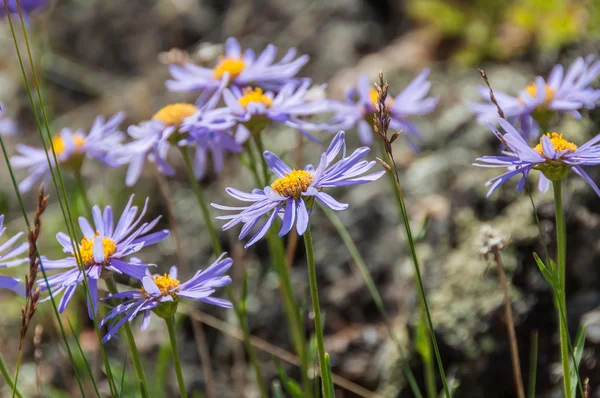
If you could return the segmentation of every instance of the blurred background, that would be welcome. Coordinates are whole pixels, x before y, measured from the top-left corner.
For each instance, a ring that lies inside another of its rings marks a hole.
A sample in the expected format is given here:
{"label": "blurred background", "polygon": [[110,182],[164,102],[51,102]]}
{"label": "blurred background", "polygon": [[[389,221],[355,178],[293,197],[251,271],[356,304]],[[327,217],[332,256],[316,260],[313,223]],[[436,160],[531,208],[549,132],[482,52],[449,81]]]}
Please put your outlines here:
{"label": "blurred background", "polygon": [[[327,95],[339,100],[362,72],[374,80],[382,69],[394,96],[424,68],[431,68],[432,93],[441,99],[434,114],[415,121],[425,137],[417,154],[399,139],[395,148],[413,227],[420,231],[418,245],[433,318],[447,373],[459,383],[456,397],[515,397],[508,343],[502,309],[502,294],[494,267],[479,256],[480,226],[489,224],[512,239],[503,256],[510,280],[522,368],[529,373],[531,336],[538,332],[537,397],[560,397],[558,337],[551,291],[534,263],[531,253],[542,251],[528,196],[518,194],[510,183],[486,200],[484,182],[496,173],[470,166],[476,157],[498,152],[496,140],[486,127],[476,124],[466,102],[478,100],[477,85],[484,84],[476,68],[484,68],[494,89],[517,95],[537,74],[545,75],[556,62],[567,65],[577,57],[600,52],[600,2],[593,0],[368,0],[293,1],[283,0],[145,0],[141,1],[55,0],[31,16],[28,28],[52,128],[89,128],[97,114],[109,116],[122,110],[128,115],[122,129],[151,117],[160,107],[173,102],[194,101],[196,96],[166,91],[168,50],[180,47],[195,63],[211,65],[222,52],[224,39],[235,36],[244,46],[260,51],[270,42],[283,54],[290,46],[311,57],[299,75],[311,77],[315,84],[327,83]],[[347,251],[327,219],[317,212],[312,219],[322,307],[325,313],[326,347],[331,356],[333,372],[339,376],[336,397],[410,397],[395,345],[389,339],[381,317]],[[412,267],[389,184],[383,179],[373,184],[338,193],[352,207],[340,215],[366,261],[418,380],[422,382],[422,369],[413,344],[416,296],[412,286]],[[131,193],[151,197],[151,215],[163,214],[162,227],[174,230],[174,237],[144,251],[144,259],[164,270],[177,263],[185,277],[211,261],[212,249],[180,158],[173,157],[179,172],[174,178],[161,177],[150,164],[133,190],[124,186],[124,169],[112,170],[87,161],[83,170],[91,202],[121,211]],[[590,378],[591,397],[600,397],[599,353],[600,285],[600,201],[582,180],[572,179],[567,184],[568,269],[567,288],[569,322],[573,337],[580,322],[589,322],[581,376]],[[189,317],[181,322],[180,348],[187,387],[198,396],[206,389],[215,397],[253,397],[257,394],[232,313],[201,305],[191,314],[202,326],[193,326]],[[239,290],[243,272],[249,272],[249,326],[258,343],[259,359],[267,380],[278,378],[273,358],[279,358],[287,374],[298,379],[276,282],[264,242],[244,251],[234,234],[222,233],[222,242],[234,258],[234,289]],[[27,339],[20,381],[27,396],[76,397],[79,392],[50,308],[42,304]],[[0,99],[19,126],[19,134],[7,139],[12,154],[17,143],[40,144],[7,22],[0,21]],[[167,332],[162,322],[153,322],[146,333],[135,333],[151,383],[166,396],[176,396],[176,380],[165,347]],[[3,290],[0,294],[0,351],[8,364],[15,364],[21,300]],[[96,334],[88,320],[82,288],[66,313],[93,368],[100,374],[101,362]],[[210,202],[231,204],[223,189],[228,186],[250,191],[249,173],[232,157],[221,175],[209,174],[203,181]],[[65,228],[52,187],[48,187],[51,206],[44,216],[40,248],[50,259],[62,256],[54,235]],[[554,127],[580,143],[599,133],[600,109],[586,113],[581,121],[566,116]],[[25,229],[6,168],[1,167],[0,206],[11,234]],[[293,159],[298,134],[287,128],[273,128],[266,132],[266,146]],[[550,194],[533,193],[547,242],[553,248],[553,208]],[[291,272],[298,300],[307,300],[306,264],[300,242]],[[113,341],[106,346],[115,369],[123,369],[124,345]],[[323,148],[306,141],[303,154],[305,162],[315,162]],[[133,368],[127,363],[129,385],[130,397],[138,394]],[[348,132],[350,148],[359,145],[356,132]],[[34,210],[35,194],[25,195],[27,208]],[[589,170],[593,179],[600,182],[600,171]],[[9,271],[21,277],[23,268]],[[4,386],[0,395],[9,396]]]}

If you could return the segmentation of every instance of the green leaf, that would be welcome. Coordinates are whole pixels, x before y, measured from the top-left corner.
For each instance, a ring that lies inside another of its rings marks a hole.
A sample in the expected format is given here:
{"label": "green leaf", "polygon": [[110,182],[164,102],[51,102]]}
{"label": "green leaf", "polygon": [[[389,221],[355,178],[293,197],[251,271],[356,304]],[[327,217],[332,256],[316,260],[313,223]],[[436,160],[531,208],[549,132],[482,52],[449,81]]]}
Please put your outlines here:
{"label": "green leaf", "polygon": [[[455,395],[454,394],[460,385],[460,383],[457,379],[453,378],[449,378],[448,380],[448,384],[450,392],[450,398],[451,398]],[[444,390],[441,390],[438,395],[439,398],[446,398],[446,396]]]}
{"label": "green leaf", "polygon": [[549,269],[540,258],[537,253],[534,252],[533,255],[537,265],[545,279],[550,283],[554,289],[557,285],[555,281],[554,273],[551,268]]}
{"label": "green leaf", "polygon": [[329,390],[330,394],[331,397],[335,397],[335,391],[334,387],[332,374],[331,370],[331,366],[330,357],[328,353],[325,354],[326,369],[327,373],[325,374],[323,378],[323,382],[325,383],[324,388],[328,390]]}
{"label": "green leaf", "polygon": [[272,388],[273,396],[275,398],[285,398],[285,397],[282,390],[280,382],[278,380],[274,380],[272,384]]}
{"label": "green leaf", "polygon": [[292,379],[288,377],[285,371],[282,367],[279,360],[273,356],[273,361],[280,379],[283,386],[290,396],[294,398],[301,398],[305,396],[300,386],[297,382]]}
{"label": "green leaf", "polygon": [[579,378],[578,375],[578,370],[580,362],[582,357],[586,334],[586,328],[582,325],[579,329],[574,342],[575,343],[574,348],[573,356],[577,365],[575,368],[573,365],[573,358],[570,358],[569,365],[569,375],[571,382],[572,396],[576,398],[576,393],[577,391]]}

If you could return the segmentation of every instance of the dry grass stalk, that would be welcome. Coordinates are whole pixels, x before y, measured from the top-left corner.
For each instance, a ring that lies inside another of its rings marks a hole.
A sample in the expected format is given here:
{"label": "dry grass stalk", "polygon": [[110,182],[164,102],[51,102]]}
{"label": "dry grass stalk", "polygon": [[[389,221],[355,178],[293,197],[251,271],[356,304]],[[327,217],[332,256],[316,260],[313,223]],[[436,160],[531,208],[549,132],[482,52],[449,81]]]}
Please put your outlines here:
{"label": "dry grass stalk", "polygon": [[21,351],[25,335],[26,335],[30,322],[37,309],[37,305],[40,298],[40,290],[39,286],[35,286],[35,282],[37,278],[39,263],[36,247],[36,243],[39,237],[41,226],[41,217],[47,206],[48,197],[45,194],[43,185],[38,192],[38,203],[34,218],[34,226],[28,232],[28,237],[29,249],[28,253],[29,263],[29,272],[25,277],[26,300],[25,305],[21,310],[22,314],[22,323],[20,333],[19,351]]}
{"label": "dry grass stalk", "polygon": [[506,327],[509,338],[513,371],[513,376],[518,398],[525,398],[525,392],[523,384],[517,341],[507,279],[500,253],[509,243],[509,238],[498,235],[491,226],[483,226],[481,232],[481,253],[483,257],[487,259],[492,258],[497,267],[498,278],[504,294],[504,300]]}
{"label": "dry grass stalk", "polygon": [[34,330],[34,337],[33,341],[34,345],[34,356],[36,372],[36,383],[38,395],[41,397],[42,396],[42,389],[41,366],[42,354],[43,354],[41,346],[43,332],[44,330],[43,325],[37,324]]}

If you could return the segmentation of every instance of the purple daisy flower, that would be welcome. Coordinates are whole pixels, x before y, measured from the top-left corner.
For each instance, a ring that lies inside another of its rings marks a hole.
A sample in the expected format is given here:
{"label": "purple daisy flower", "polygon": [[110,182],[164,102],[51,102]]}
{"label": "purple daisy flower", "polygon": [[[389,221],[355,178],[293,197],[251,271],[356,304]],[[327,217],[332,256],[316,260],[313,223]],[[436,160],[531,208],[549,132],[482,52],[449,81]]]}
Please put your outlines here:
{"label": "purple daisy flower", "polygon": [[[563,112],[568,113],[580,120],[581,116],[578,110],[585,108],[594,109],[600,98],[600,90],[592,88],[591,84],[600,73],[600,60],[596,61],[594,55],[590,55],[585,59],[580,57],[575,60],[565,72],[562,65],[555,65],[551,71],[547,82],[543,77],[539,76],[515,97],[502,92],[495,91],[494,94],[508,121],[519,126],[520,130],[526,139],[537,139],[540,128],[539,123],[547,124],[556,112]],[[497,108],[491,101],[489,90],[486,86],[479,86],[480,95],[487,102],[470,104],[472,110],[476,115],[479,122],[495,121],[498,117]]]}
{"label": "purple daisy flower", "polygon": [[210,130],[217,132],[213,135],[206,135],[206,131],[197,129],[195,125],[207,111],[214,109],[219,100],[221,91],[225,88],[223,83],[215,93],[204,92],[195,104],[183,103],[176,103],[165,106],[155,113],[150,120],[128,127],[128,133],[133,141],[122,146],[116,156],[120,164],[129,164],[126,176],[126,186],[133,186],[139,178],[146,160],[153,162],[161,173],[170,176],[175,175],[175,170],[167,160],[168,152],[174,144],[178,146],[185,146],[196,144],[201,148],[196,151],[197,158],[195,162],[195,168],[198,178],[202,177],[207,149],[212,150],[215,163],[219,162],[224,150],[241,151],[239,147],[222,135],[230,127],[231,123],[224,125],[215,122]]}
{"label": "purple daisy flower", "polygon": [[[143,209],[137,218],[138,206],[132,206],[134,195],[132,195],[115,227],[112,209],[107,205],[102,213],[98,206],[94,206],[92,210],[95,229],[85,217],[79,217],[79,223],[83,236],[79,244],[79,251],[85,272],[92,302],[88,304],[88,310],[91,318],[96,309],[98,293],[97,280],[104,276],[111,271],[121,274],[125,274],[136,279],[143,279],[149,264],[142,263],[136,259],[128,262],[125,258],[140,251],[144,247],[158,243],[169,236],[169,230],[163,230],[150,233],[160,220],[160,216],[149,222],[140,223],[146,212],[149,199],[147,198]],[[56,236],[64,251],[69,257],[58,260],[42,259],[42,264],[45,270],[69,268],[69,270],[46,278],[54,296],[65,291],[58,308],[59,312],[63,312],[73,295],[78,285],[82,283],[84,276],[81,271],[73,251],[71,240],[67,234],[60,232]],[[37,280],[38,284],[42,290],[47,290],[46,280]]]}
{"label": "purple daisy flower", "polygon": [[248,49],[242,53],[239,42],[234,38],[228,38],[225,43],[225,55],[219,59],[214,68],[207,68],[189,63],[182,65],[170,65],[169,70],[173,79],[166,82],[167,88],[172,91],[182,91],[191,92],[204,90],[214,92],[222,84],[240,89],[251,85],[261,87],[268,90],[277,91],[285,85],[291,82],[299,83],[294,77],[310,58],[305,54],[295,59],[296,49],[290,48],[280,61],[274,62],[277,51],[275,46],[269,44],[263,52],[257,58],[252,50]]}
{"label": "purple daisy flower", "polygon": [[[247,206],[234,207],[210,204],[217,209],[237,212],[236,214],[220,216],[216,219],[230,220],[222,227],[226,230],[240,223],[244,224],[238,239],[243,239],[257,225],[264,215],[268,215],[267,219],[256,233],[245,246],[247,248],[263,237],[278,215],[283,221],[279,236],[285,236],[295,224],[299,235],[303,235],[308,226],[310,209],[315,198],[330,209],[338,211],[345,210],[349,205],[337,201],[323,190],[327,188],[356,185],[371,182],[381,177],[386,171],[382,171],[362,176],[375,165],[375,161],[362,160],[371,150],[367,147],[361,147],[346,158],[345,132],[339,132],[334,138],[326,152],[321,155],[320,162],[316,169],[310,164],[303,170],[293,170],[274,154],[268,151],[264,151],[264,159],[277,177],[273,183],[263,189],[254,189],[250,194],[233,188],[226,188],[227,193],[238,200],[253,203]],[[332,162],[342,150],[342,159],[332,164]]]}
{"label": "purple daisy flower", "polygon": [[224,90],[223,98],[227,107],[216,109],[206,114],[203,122],[206,127],[214,129],[223,128],[223,122],[229,121],[229,126],[233,127],[237,125],[236,135],[249,136],[252,131],[259,132],[271,121],[284,124],[297,130],[313,141],[320,144],[319,140],[307,132],[307,130],[320,130],[325,124],[310,122],[301,118],[327,113],[333,113],[335,109],[331,105],[331,101],[306,98],[311,82],[307,80],[300,85],[287,84],[277,93],[269,91],[265,92],[260,88],[254,88],[248,87],[241,89],[234,87]]}
{"label": "purple daisy flower", "polygon": [[[85,158],[95,159],[110,167],[116,167],[120,165],[115,158],[115,154],[125,137],[119,129],[119,125],[124,119],[124,113],[118,113],[106,121],[102,115],[97,117],[88,134],[81,130],[73,131],[65,127],[51,140],[58,161],[61,167],[79,170]],[[20,154],[12,157],[11,162],[15,168],[28,168],[29,174],[19,185],[19,190],[27,193],[39,180],[45,180],[51,177],[46,152],[41,148],[20,144],[15,147]],[[54,164],[54,157],[50,148],[48,148],[51,163]]]}
{"label": "purple daisy flower", "polygon": [[159,275],[153,275],[147,274],[142,280],[142,288],[138,290],[127,291],[109,295],[104,299],[125,299],[122,303],[113,308],[98,325],[102,326],[112,319],[120,319],[109,326],[107,333],[102,340],[103,344],[115,336],[119,328],[128,321],[130,322],[140,314],[144,314],[141,328],[142,332],[148,327],[151,317],[151,312],[155,312],[159,317],[166,318],[173,316],[177,309],[178,302],[182,298],[201,301],[210,304],[226,308],[232,308],[231,301],[210,296],[219,288],[231,284],[231,277],[222,275],[232,266],[233,262],[231,258],[225,258],[227,253],[223,253],[214,263],[204,270],[197,271],[194,276],[182,284],[177,278],[177,268],[172,265],[169,274]]}
{"label": "purple daisy flower", "polygon": [[532,170],[540,171],[539,190],[545,193],[548,189],[551,181],[561,181],[571,169],[588,183],[600,197],[600,190],[590,177],[581,166],[591,166],[600,164],[600,135],[598,135],[580,147],[564,139],[562,134],[554,132],[542,135],[538,144],[532,148],[515,128],[507,121],[503,119],[497,119],[506,133],[502,135],[494,126],[488,123],[489,127],[506,148],[501,156],[485,156],[477,159],[474,165],[480,167],[507,168],[507,172],[490,180],[485,185],[491,187],[487,193],[488,197],[502,184],[514,176],[520,175],[521,178],[517,186],[519,192],[524,188],[527,177]]}
{"label": "purple daisy flower", "polygon": [[[431,85],[428,79],[430,69],[424,69],[401,93],[394,97],[388,96],[387,105],[391,115],[390,128],[405,131],[409,143],[413,149],[417,149],[416,141],[422,138],[418,128],[409,118],[415,116],[429,114],[434,110],[438,102],[439,97],[428,97]],[[372,120],[376,107],[378,95],[367,75],[361,73],[356,87],[348,90],[346,94],[346,102],[342,105],[335,119],[336,126],[344,129],[357,128],[360,140],[363,145],[371,145],[373,141],[373,127]]]}
{"label": "purple daisy flower", "polygon": [[5,116],[4,105],[0,102],[0,136],[11,136],[15,134],[17,130],[16,123],[11,119]]}
{"label": "purple daisy flower", "polygon": [[[23,258],[17,258],[28,250],[28,243],[22,243],[15,245],[16,241],[24,234],[21,232],[9,239],[4,243],[0,245],[0,269],[17,266],[28,262],[30,260],[27,257]],[[9,289],[25,297],[25,289],[24,285],[20,284],[20,280],[15,278],[4,276],[0,276],[0,288],[4,288]],[[3,227],[4,215],[0,215],[0,236],[6,231],[6,227]]]}

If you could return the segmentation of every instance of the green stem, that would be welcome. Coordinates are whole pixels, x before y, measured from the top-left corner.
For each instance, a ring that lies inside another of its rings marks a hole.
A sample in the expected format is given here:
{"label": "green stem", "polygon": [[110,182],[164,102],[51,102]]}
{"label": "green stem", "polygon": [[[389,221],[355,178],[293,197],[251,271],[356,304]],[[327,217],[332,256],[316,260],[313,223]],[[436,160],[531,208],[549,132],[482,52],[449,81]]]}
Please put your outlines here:
{"label": "green stem", "polygon": [[318,204],[338,233],[344,243],[365,283],[383,319],[390,337],[394,342],[398,351],[402,364],[403,371],[412,391],[413,395],[417,398],[422,398],[421,392],[404,354],[403,347],[394,330],[387,311],[385,308],[383,301],[371,276],[364,260],[348,231],[336,213],[320,203]]}
{"label": "green stem", "polygon": [[560,340],[560,348],[563,371],[563,383],[565,398],[572,398],[569,360],[570,361],[568,341],[569,340],[568,329],[566,322],[566,294],[565,290],[566,270],[566,231],[564,217],[564,211],[562,199],[562,182],[553,182],[556,219],[557,247],[557,258],[558,276],[560,288],[556,298],[557,303]]}
{"label": "green stem", "polygon": [[312,239],[310,228],[310,224],[309,224],[304,234],[304,238],[307,260],[310,286],[311,296],[313,307],[315,328],[318,350],[321,377],[322,381],[322,391],[324,398],[331,398],[330,392],[324,380],[324,378],[328,372],[325,355],[323,331],[320,310],[319,298],[318,294],[316,272]]}
{"label": "green stem", "polygon": [[180,392],[182,398],[187,398],[187,394],[183,378],[178,350],[174,322],[174,317],[170,317],[165,319],[167,326],[172,349],[173,358],[179,386]]}
{"label": "green stem", "polygon": [[[273,261],[273,265],[280,282],[280,290],[283,300],[283,306],[287,319],[290,331],[292,343],[300,359],[303,387],[306,398],[312,397],[311,383],[308,375],[309,363],[309,356],[305,337],[305,332],[299,306],[294,296],[289,270],[285,255],[285,251],[283,240],[279,237],[275,228],[271,227],[267,234],[267,240],[270,256]],[[254,140],[256,148],[259,153],[262,160],[263,180],[261,180],[254,151],[250,143],[246,146],[249,158],[249,166],[255,178],[256,182],[259,186],[264,186],[268,185],[269,177],[269,168],[262,155],[264,152],[264,147],[259,133],[252,136],[260,138]]]}
{"label": "green stem", "polygon": [[190,157],[186,147],[181,147],[181,152],[189,179],[201,209],[202,214],[208,230],[215,255],[219,256],[222,252],[219,238],[214,227],[208,206],[204,197],[204,195],[199,183],[195,177]]}
{"label": "green stem", "polygon": [[[149,394],[147,386],[149,384],[147,383],[143,367],[140,357],[131,328],[130,327],[129,322],[125,322],[122,328],[125,332],[127,339],[132,359],[133,359],[134,365],[140,384],[141,395],[144,397],[149,397]],[[110,293],[117,294],[118,290],[114,280],[111,275],[110,277],[105,278],[106,285]]]}
{"label": "green stem", "polygon": [[[426,326],[430,335],[438,367],[438,371],[443,385],[444,393],[447,398],[451,396],[439,350],[424,287],[414,240],[402,191],[397,174],[393,177],[393,190],[398,203],[401,216],[405,229],[408,241],[412,259],[415,270],[415,281],[418,289],[421,314],[424,314],[427,322]],[[384,150],[388,165],[396,165],[388,152]]]}
{"label": "green stem", "polygon": [[[194,174],[192,164],[186,147],[182,147],[181,151],[190,183],[194,191],[210,236],[214,252],[217,257],[221,255],[222,251],[219,239],[213,224],[209,209],[207,204],[201,187]],[[236,299],[230,286],[225,287],[228,298],[233,304],[235,314],[243,334],[244,345],[254,371],[257,383],[261,397],[266,398],[268,395],[263,383],[262,376],[255,351],[251,343],[249,329],[244,311],[240,306]]]}
{"label": "green stem", "polygon": [[14,380],[14,384],[12,387],[12,398],[15,398],[16,393],[20,367],[22,350],[22,341],[21,341],[18,353],[16,364]]}
{"label": "green stem", "polygon": [[23,398],[23,396],[14,382],[5,364],[1,355],[0,356],[0,372],[3,376],[7,384],[13,391],[13,397],[15,393],[19,398]]}

